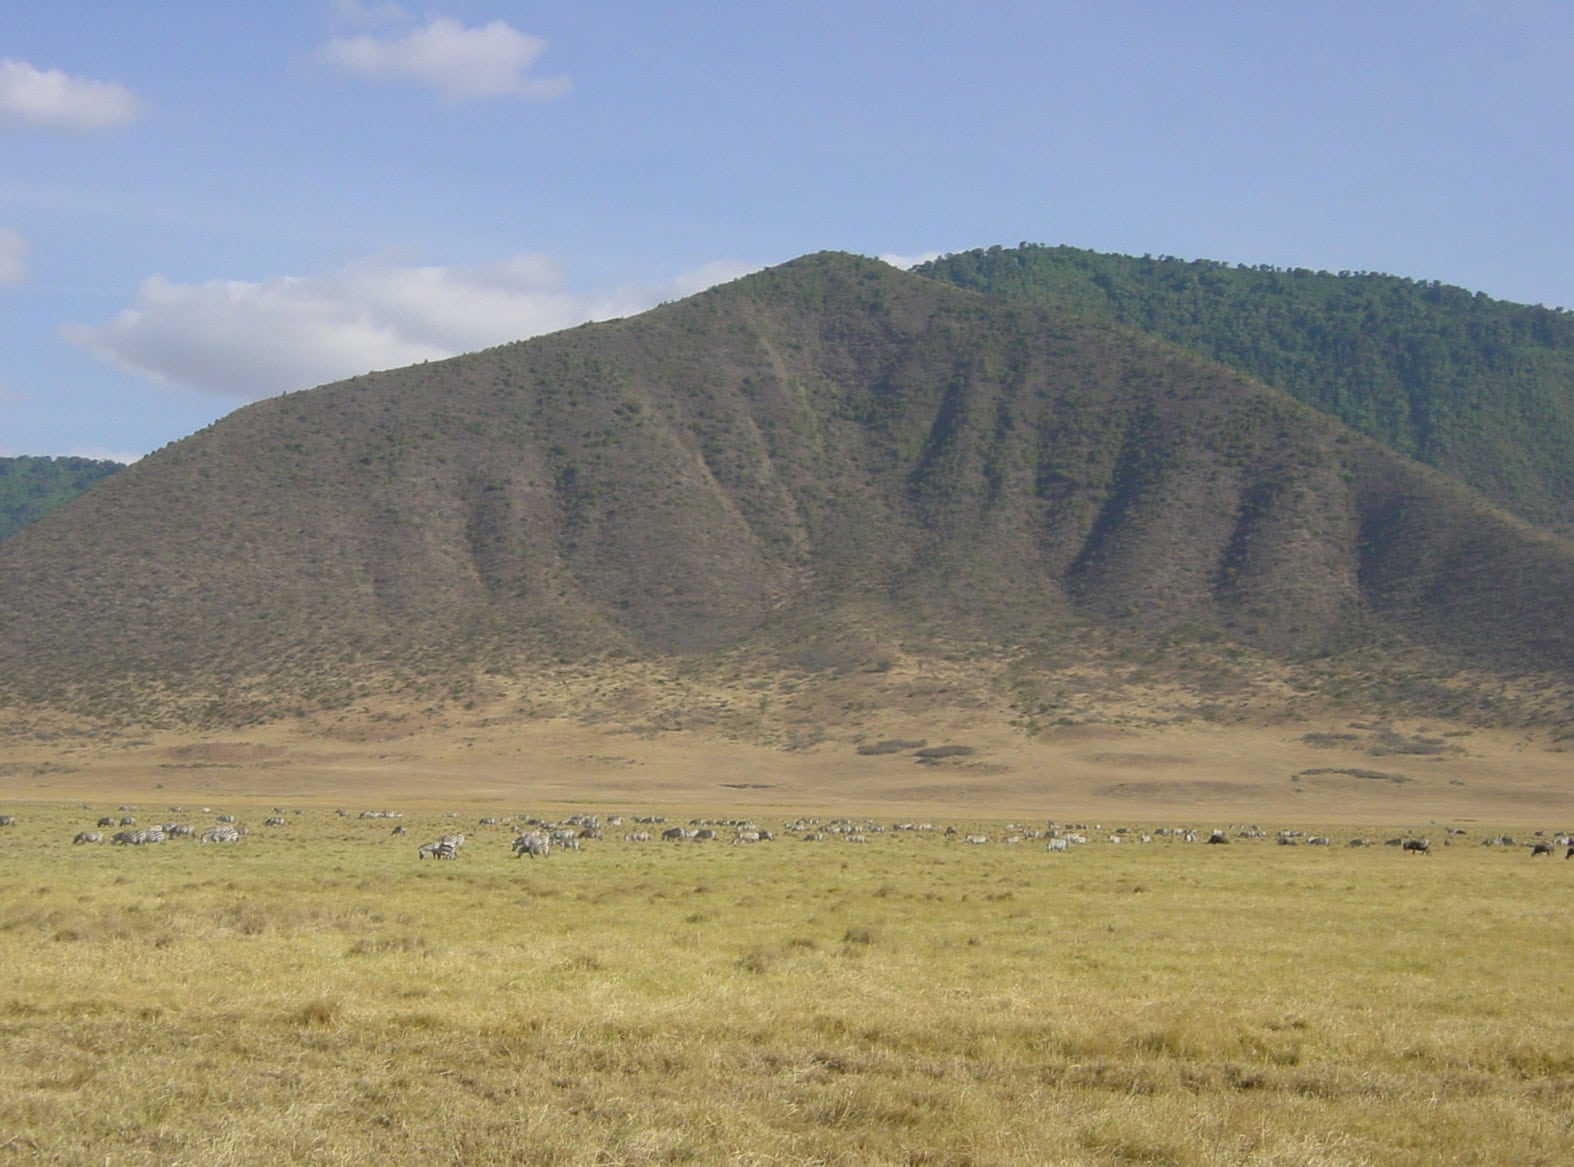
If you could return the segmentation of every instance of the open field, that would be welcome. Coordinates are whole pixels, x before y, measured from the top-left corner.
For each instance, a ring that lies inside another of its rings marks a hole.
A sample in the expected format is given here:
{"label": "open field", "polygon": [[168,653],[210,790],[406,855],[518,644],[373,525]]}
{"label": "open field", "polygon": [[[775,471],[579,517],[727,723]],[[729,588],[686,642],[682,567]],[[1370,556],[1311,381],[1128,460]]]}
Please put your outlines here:
{"label": "open field", "polygon": [[[1136,828],[1221,825],[1211,814],[1105,820],[1105,832],[1063,854],[1001,842],[1003,823],[955,810],[934,824],[989,834],[986,846],[963,843],[937,829],[734,845],[627,841],[614,827],[578,852],[514,859],[508,825],[477,820],[527,811],[559,817],[568,808],[521,798],[490,803],[456,786],[409,801],[396,838],[389,822],[352,813],[391,801],[362,786],[349,816],[282,796],[284,825],[264,826],[264,802],[214,799],[207,812],[162,801],[133,812],[143,822],[189,820],[200,828],[226,809],[251,828],[240,844],[70,844],[116,804],[13,800],[14,826],[0,827],[0,1163],[1561,1164],[1574,1137],[1574,861],[1530,857],[1524,845],[1481,847],[1500,824],[1471,824],[1464,836],[1432,829],[1433,854],[1341,845],[1371,827],[1330,828],[1334,847],[1109,841],[1115,820]],[[469,835],[457,862],[417,861],[416,845],[443,832]]]}
{"label": "open field", "polygon": [[[1129,820],[1162,817],[1199,822],[1364,823],[1422,827],[1431,822],[1491,822],[1559,828],[1574,825],[1574,743],[1549,728],[1493,729],[1434,721],[1394,723],[1345,718],[1259,724],[1211,724],[1194,718],[1166,723],[1163,705],[1111,708],[1096,722],[1051,726],[1029,736],[998,715],[940,704],[921,712],[872,712],[853,730],[795,749],[682,730],[654,731],[634,717],[596,710],[597,695],[570,690],[560,703],[593,710],[581,716],[521,717],[506,700],[474,711],[391,707],[360,715],[284,721],[206,736],[188,731],[101,732],[19,716],[0,720],[0,805],[13,800],[291,803],[319,806],[391,800],[437,808],[489,805],[648,806],[686,814],[814,812]],[[920,758],[920,748],[959,748],[949,756]],[[897,741],[905,748],[867,752]]]}

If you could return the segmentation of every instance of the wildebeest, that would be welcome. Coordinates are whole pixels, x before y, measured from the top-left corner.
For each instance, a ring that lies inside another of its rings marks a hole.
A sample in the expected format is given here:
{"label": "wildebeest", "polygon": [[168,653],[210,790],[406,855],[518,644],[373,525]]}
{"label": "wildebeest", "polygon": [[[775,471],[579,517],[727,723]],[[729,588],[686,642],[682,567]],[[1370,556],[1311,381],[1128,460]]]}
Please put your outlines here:
{"label": "wildebeest", "polygon": [[1552,852],[1552,848],[1550,844],[1544,841],[1538,841],[1531,846],[1530,855],[1533,857],[1541,855],[1551,856]]}
{"label": "wildebeest", "polygon": [[1430,847],[1429,839],[1424,837],[1420,838],[1415,838],[1405,839],[1402,844],[1402,850],[1409,852],[1424,853],[1429,853]]}

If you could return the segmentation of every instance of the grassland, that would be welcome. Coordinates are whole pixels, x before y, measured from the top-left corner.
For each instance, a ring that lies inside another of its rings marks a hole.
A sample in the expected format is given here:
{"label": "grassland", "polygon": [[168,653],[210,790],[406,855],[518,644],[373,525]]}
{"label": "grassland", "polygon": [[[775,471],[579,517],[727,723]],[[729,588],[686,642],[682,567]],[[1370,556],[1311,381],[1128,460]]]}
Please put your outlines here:
{"label": "grassland", "polygon": [[[314,800],[265,828],[266,804],[141,809],[139,818],[204,822],[229,809],[252,829],[239,845],[71,846],[71,835],[114,807],[61,802],[7,804],[19,821],[0,835],[0,1163],[1079,1164],[1561,1164],[1574,1133],[1574,934],[1567,911],[1574,863],[1478,843],[1499,826],[1479,824],[1423,857],[1386,847],[1280,847],[1256,838],[1221,846],[1103,841],[1053,856],[1034,841],[1004,846],[1001,822],[938,819],[993,838],[973,847],[937,832],[869,832],[867,842],[629,843],[616,828],[578,853],[514,860],[508,825],[479,826],[480,816],[565,809],[468,801],[452,817],[413,799],[398,838],[387,821],[342,817]],[[416,843],[454,829],[470,836],[457,863],[418,862]],[[1334,828],[1335,845],[1371,828]]]}

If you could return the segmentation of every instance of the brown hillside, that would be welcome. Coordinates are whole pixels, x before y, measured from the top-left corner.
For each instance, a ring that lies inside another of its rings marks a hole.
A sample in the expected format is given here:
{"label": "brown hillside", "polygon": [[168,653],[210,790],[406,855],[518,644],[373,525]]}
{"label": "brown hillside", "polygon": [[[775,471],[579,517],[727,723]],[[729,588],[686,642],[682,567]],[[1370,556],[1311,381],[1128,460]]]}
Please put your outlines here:
{"label": "brown hillside", "polygon": [[1156,341],[1033,307],[1002,305],[867,260],[815,255],[640,316],[262,401],[146,459],[0,546],[0,699],[141,715],[175,704],[216,724],[349,701],[379,685],[462,695],[467,678],[653,659],[722,659],[830,675],[947,644],[1010,652],[1023,645],[1163,637],[1303,659],[1389,642],[1482,670],[1537,670],[1566,685],[1574,674],[1574,544],[1532,531],[1434,473],[1385,451],[1279,393]]}

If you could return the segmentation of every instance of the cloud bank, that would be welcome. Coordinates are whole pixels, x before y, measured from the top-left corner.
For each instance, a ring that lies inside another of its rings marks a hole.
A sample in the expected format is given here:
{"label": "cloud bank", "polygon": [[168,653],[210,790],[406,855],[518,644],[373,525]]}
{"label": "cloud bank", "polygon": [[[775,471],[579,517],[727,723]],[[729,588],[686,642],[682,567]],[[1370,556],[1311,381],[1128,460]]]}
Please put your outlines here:
{"label": "cloud bank", "polygon": [[79,133],[117,127],[135,121],[143,112],[143,104],[129,89],[117,83],[73,77],[59,70],[40,70],[25,62],[7,58],[0,60],[0,124]]}
{"label": "cloud bank", "polygon": [[564,290],[558,265],[538,255],[522,255],[494,264],[467,268],[400,265],[385,257],[368,258],[318,278],[278,277],[259,282],[223,281],[184,285],[155,274],[141,283],[130,305],[101,326],[65,325],[61,335],[117,368],[161,384],[250,400],[373,371],[439,359],[588,322],[633,314],[747,273],[751,266],[725,262],[704,266],[663,284],[630,286],[588,296]]}
{"label": "cloud bank", "polygon": [[439,17],[402,35],[376,36],[368,34],[333,39],[321,49],[322,60],[342,71],[377,81],[412,82],[430,87],[451,102],[481,97],[512,96],[545,101],[565,93],[570,85],[566,78],[538,78],[528,72],[545,48],[545,40],[519,32],[501,20],[478,27],[466,27],[451,19]]}

